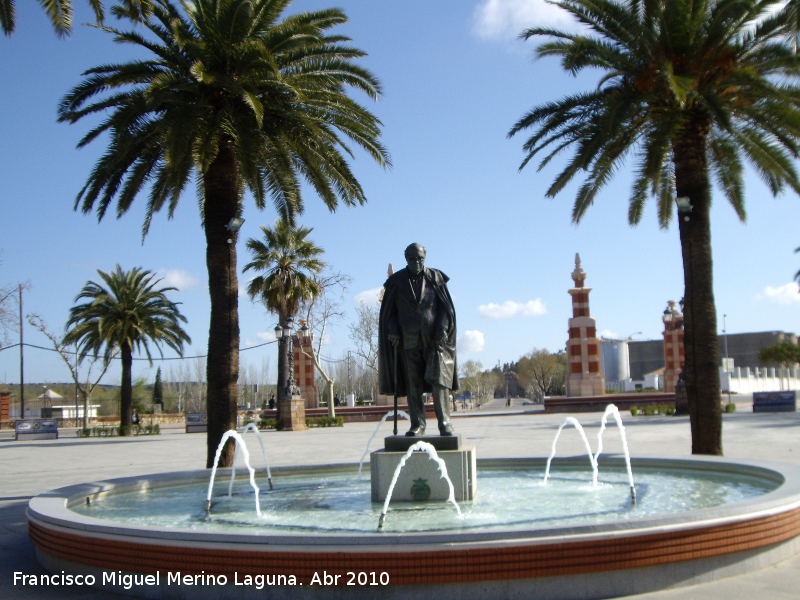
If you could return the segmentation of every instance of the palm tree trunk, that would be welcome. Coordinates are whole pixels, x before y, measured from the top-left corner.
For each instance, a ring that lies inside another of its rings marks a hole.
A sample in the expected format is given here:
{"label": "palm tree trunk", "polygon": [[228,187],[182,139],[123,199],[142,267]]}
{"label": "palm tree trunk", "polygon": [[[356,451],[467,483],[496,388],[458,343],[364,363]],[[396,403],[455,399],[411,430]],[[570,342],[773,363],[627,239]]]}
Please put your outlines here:
{"label": "palm tree trunk", "polygon": [[689,197],[692,208],[687,219],[679,213],[679,227],[683,260],[685,288],[684,325],[685,369],[692,438],[692,454],[722,455],[722,416],[720,398],[719,353],[713,283],[710,219],[711,197],[705,148],[709,125],[699,120],[687,125],[674,147],[677,197]]}
{"label": "palm tree trunk", "polygon": [[[204,226],[207,245],[206,255],[211,309],[208,344],[207,375],[207,407],[208,419],[206,468],[212,468],[217,448],[225,432],[236,427],[237,420],[239,355],[238,282],[236,270],[236,235],[227,230],[226,226],[232,218],[239,216],[239,185],[236,158],[230,142],[222,140],[218,154],[204,175],[204,189],[205,199],[203,207]],[[233,460],[234,442],[230,439],[220,457],[219,466],[231,466]]]}
{"label": "palm tree trunk", "polygon": [[124,432],[125,435],[130,435],[131,431],[132,413],[132,350],[127,344],[123,344],[121,348],[122,376],[121,374],[121,389],[120,424],[121,426],[120,433]]}

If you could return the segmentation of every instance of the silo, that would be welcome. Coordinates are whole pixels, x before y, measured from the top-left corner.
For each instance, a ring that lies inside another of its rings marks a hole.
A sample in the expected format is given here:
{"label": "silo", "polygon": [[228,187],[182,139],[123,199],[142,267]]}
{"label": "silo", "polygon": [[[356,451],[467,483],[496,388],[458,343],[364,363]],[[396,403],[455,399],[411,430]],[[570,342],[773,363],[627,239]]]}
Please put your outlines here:
{"label": "silo", "polygon": [[600,338],[600,348],[601,368],[604,374],[606,382],[624,381],[630,377],[628,346],[628,340],[621,340]]}

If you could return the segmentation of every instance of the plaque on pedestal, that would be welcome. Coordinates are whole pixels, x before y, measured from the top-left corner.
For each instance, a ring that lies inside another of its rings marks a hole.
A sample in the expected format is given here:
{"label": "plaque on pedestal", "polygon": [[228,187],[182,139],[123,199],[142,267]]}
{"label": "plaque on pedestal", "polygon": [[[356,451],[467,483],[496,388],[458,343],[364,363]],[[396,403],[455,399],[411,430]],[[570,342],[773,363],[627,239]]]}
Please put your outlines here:
{"label": "plaque on pedestal", "polygon": [[[446,501],[449,496],[449,487],[440,470],[438,463],[425,452],[414,452],[408,458],[400,472],[392,494],[392,502]],[[458,502],[474,499],[477,491],[476,464],[476,452],[474,446],[464,446],[457,450],[449,450],[437,451],[438,457],[444,461],[447,473],[453,485],[454,499]],[[377,450],[370,455],[371,489],[372,502],[380,502],[384,501],[398,465],[405,456],[407,452],[392,452],[385,450]],[[408,438],[415,442],[430,439],[429,438]]]}

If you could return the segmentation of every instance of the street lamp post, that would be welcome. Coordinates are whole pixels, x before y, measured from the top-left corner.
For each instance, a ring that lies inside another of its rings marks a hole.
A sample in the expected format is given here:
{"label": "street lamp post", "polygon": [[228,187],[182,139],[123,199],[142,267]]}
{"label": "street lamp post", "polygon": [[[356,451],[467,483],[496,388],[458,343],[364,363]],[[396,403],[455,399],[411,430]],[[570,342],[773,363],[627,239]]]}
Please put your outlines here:
{"label": "street lamp post", "polygon": [[[294,332],[293,328],[294,322],[293,317],[288,317],[282,326],[278,324],[274,329],[276,338],[279,340],[281,356],[285,356],[288,348],[288,376],[285,384],[279,391],[278,416],[283,430],[302,430],[307,428],[305,424],[305,411],[304,402],[299,393],[294,376]],[[301,337],[308,337],[310,330],[305,324],[298,332]]]}

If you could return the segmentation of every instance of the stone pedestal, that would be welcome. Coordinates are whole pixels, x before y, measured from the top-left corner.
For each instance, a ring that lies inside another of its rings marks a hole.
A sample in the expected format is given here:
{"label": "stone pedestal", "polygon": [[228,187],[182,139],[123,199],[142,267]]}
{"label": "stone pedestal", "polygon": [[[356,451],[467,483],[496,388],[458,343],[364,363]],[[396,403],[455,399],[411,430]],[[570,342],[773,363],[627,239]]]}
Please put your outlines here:
{"label": "stone pedestal", "polygon": [[599,396],[605,394],[605,385],[604,376],[599,373],[582,373],[578,374],[571,374],[568,378],[566,384],[567,392],[567,396],[572,397]]}
{"label": "stone pedestal", "polygon": [[307,430],[305,419],[305,402],[301,396],[296,394],[288,401],[280,401],[278,407],[277,418],[281,421],[281,431],[300,431]]}
{"label": "stone pedestal", "polygon": [[[446,501],[449,496],[449,488],[446,480],[442,477],[436,462],[425,451],[417,451],[409,457],[400,473],[392,495],[392,502],[437,501]],[[474,446],[464,446],[457,450],[449,450],[437,451],[438,456],[444,461],[448,475],[453,484],[455,501],[459,502],[473,499],[477,491],[476,466],[476,452]],[[407,452],[392,452],[382,449],[372,453],[370,457],[371,485],[372,502],[384,502],[396,468]],[[415,441],[428,441],[428,438],[411,438]]]}

